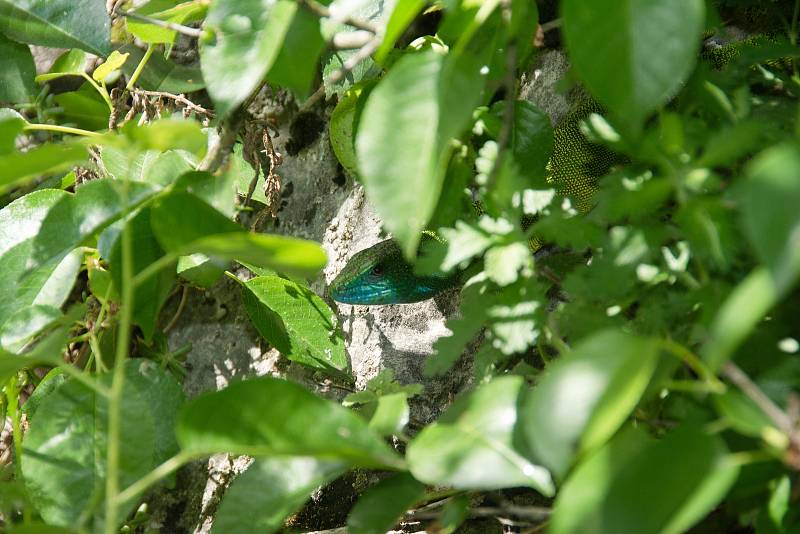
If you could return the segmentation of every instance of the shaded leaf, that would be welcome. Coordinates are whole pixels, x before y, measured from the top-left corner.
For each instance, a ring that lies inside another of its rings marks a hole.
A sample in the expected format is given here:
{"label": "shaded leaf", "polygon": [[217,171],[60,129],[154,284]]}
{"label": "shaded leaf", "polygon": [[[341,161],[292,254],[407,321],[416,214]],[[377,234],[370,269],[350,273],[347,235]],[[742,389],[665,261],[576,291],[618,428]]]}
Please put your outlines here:
{"label": "shaded leaf", "polygon": [[383,534],[391,530],[403,513],[425,496],[425,486],[408,473],[401,473],[385,479],[368,489],[358,500],[348,516],[347,524],[348,534]]}

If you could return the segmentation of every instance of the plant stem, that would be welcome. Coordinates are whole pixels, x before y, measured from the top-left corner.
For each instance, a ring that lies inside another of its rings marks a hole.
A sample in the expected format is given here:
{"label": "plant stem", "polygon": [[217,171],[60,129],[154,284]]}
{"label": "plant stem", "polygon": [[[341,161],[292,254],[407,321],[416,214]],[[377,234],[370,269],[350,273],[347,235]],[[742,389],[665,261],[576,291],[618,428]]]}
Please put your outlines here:
{"label": "plant stem", "polygon": [[115,534],[118,530],[117,524],[119,520],[119,475],[120,453],[121,405],[125,377],[124,366],[129,348],[132,324],[132,311],[134,303],[133,262],[133,251],[131,231],[126,217],[130,210],[128,189],[129,183],[125,181],[122,187],[121,194],[124,210],[121,219],[126,222],[121,235],[122,264],[121,303],[119,328],[110,394],[108,400],[107,472],[105,498],[106,500],[104,534]]}
{"label": "plant stem", "polygon": [[87,373],[79,371],[71,364],[65,364],[60,366],[60,367],[64,373],[74,378],[100,395],[108,398],[110,395],[110,391],[96,380],[87,375]]}
{"label": "plant stem", "polygon": [[660,342],[660,348],[679,359],[697,374],[708,386],[709,390],[715,393],[723,393],[726,389],[725,384],[720,381],[705,365],[700,358],[685,346],[671,339],[662,339]]}
{"label": "plant stem", "polygon": [[[19,481],[24,480],[21,465],[23,452],[22,445],[22,434],[20,417],[19,412],[19,390],[17,382],[17,373],[8,381],[7,386],[8,415],[12,422],[12,435],[14,447],[14,459],[16,478]],[[25,505],[23,509],[23,515],[25,523],[31,522],[31,515],[30,506]]]}
{"label": "plant stem", "polygon": [[175,455],[168,459],[122,491],[116,496],[117,502],[121,505],[134,498],[144,491],[150,486],[178,469],[190,461],[194,460],[199,455],[185,451],[180,451]]}
{"label": "plant stem", "polygon": [[177,260],[177,255],[172,253],[168,253],[163,256],[138,273],[135,277],[132,277],[131,282],[133,288],[137,287],[151,277]]}
{"label": "plant stem", "polygon": [[192,37],[199,38],[202,34],[202,30],[162,20],[139,14],[134,12],[117,9],[115,14],[128,18],[155,25],[167,29]]}
{"label": "plant stem", "polygon": [[142,58],[131,76],[131,77],[126,86],[125,91],[130,91],[138,79],[146,64],[152,55],[154,51],[154,44],[150,43],[147,48]]}
{"label": "plant stem", "polygon": [[80,73],[80,74],[84,79],[90,83],[101,96],[104,100],[109,108],[109,110],[113,112],[114,108],[113,104],[107,91],[95,82],[89,75],[84,72]]}
{"label": "plant stem", "polygon": [[85,136],[87,137],[100,136],[103,134],[96,132],[70,127],[57,125],[43,124],[37,124],[28,124],[23,127],[23,131],[52,131],[77,135]]}

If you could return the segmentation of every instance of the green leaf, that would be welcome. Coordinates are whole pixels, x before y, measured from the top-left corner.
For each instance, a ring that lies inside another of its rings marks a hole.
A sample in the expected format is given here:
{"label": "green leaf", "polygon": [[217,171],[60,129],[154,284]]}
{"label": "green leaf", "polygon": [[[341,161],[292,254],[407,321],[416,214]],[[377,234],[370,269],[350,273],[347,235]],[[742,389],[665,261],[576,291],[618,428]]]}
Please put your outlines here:
{"label": "green leaf", "polygon": [[104,57],[110,50],[110,30],[111,24],[104,3],[92,0],[0,0],[0,31],[10,38],[20,42],[58,48],[78,48]]}
{"label": "green leaf", "polygon": [[0,327],[0,347],[17,354],[34,336],[40,333],[50,326],[63,316],[59,308],[53,306],[37,304],[22,308],[8,318]]}
{"label": "green leaf", "polygon": [[578,0],[565,0],[562,5],[563,31],[572,65],[593,96],[613,113],[616,119],[634,135],[638,134],[646,117],[673,96],[689,76],[695,63],[704,21],[704,0],[600,0],[589,2]]}
{"label": "green leaf", "polygon": [[30,49],[25,45],[9,40],[0,33],[0,102],[25,103],[31,101],[36,89],[34,84],[35,70],[34,61]]}
{"label": "green leaf", "polygon": [[[120,218],[124,214],[126,197],[129,210],[133,210],[155,194],[156,190],[149,185],[133,182],[126,184],[106,179],[91,181],[77,188],[76,193],[64,195],[51,205],[46,206],[47,212],[33,240],[33,252],[27,263],[27,269],[32,270],[53,261],[59,260],[75,248],[88,243],[102,230]],[[127,192],[123,193],[122,188],[127,187]]]}
{"label": "green leaf", "polygon": [[199,157],[205,153],[207,142],[207,137],[201,126],[197,121],[174,118],[165,118],[148,123],[142,126],[138,126],[132,121],[126,124],[123,131],[127,139],[135,143],[136,147],[142,150],[150,150],[165,151],[173,149],[183,149]]}
{"label": "green leaf", "polygon": [[395,3],[388,20],[381,44],[375,53],[375,60],[379,63],[383,63],[392,49],[395,43],[402,35],[406,30],[409,25],[426,4],[425,0],[406,0]]}
{"label": "green leaf", "polygon": [[110,175],[120,180],[125,179],[144,182],[159,186],[166,186],[176,181],[178,177],[195,167],[196,159],[193,155],[185,151],[171,150],[164,152],[156,150],[147,150],[132,157],[130,149],[107,146],[102,148],[102,160],[106,170]]}
{"label": "green leaf", "polygon": [[[69,379],[43,399],[31,422],[23,442],[22,469],[29,494],[41,515],[50,524],[62,526],[76,524],[84,511],[92,502],[97,487],[103,487],[106,465],[96,459],[106,457],[108,409],[107,400],[75,379]],[[119,470],[121,487],[127,487],[178,451],[173,431],[177,411],[184,399],[180,385],[167,373],[146,360],[129,360],[125,365],[125,378],[121,408],[120,463]],[[97,379],[110,388],[111,373]]]}
{"label": "green leaf", "polygon": [[192,194],[179,190],[154,201],[152,223],[155,234],[160,244],[166,251],[179,255],[201,253],[223,260],[239,260],[260,267],[267,267],[279,271],[314,276],[326,263],[325,253],[317,243],[299,239],[275,235],[250,233]]}
{"label": "green leaf", "polygon": [[701,354],[712,372],[718,370],[731,357],[734,352],[778,301],[781,291],[785,289],[777,287],[773,275],[765,268],[760,266],[747,275],[731,292],[719,308],[713,320],[707,340],[703,347]]}
{"label": "green leaf", "polygon": [[4,169],[0,179],[0,194],[13,187],[19,186],[32,178],[49,173],[55,173],[66,169],[75,164],[87,160],[87,154],[86,147],[78,144],[48,144],[23,152],[14,152],[0,155],[0,168]]}
{"label": "green leaf", "polygon": [[[169,59],[165,59],[161,54],[152,54],[138,78],[136,85],[146,90],[170,92],[174,94],[186,93],[203,89],[205,84],[201,70],[195,67],[180,65]],[[134,45],[126,45],[119,48],[121,52],[130,54],[130,59],[123,65],[122,70],[129,79],[144,56],[144,51]]]}
{"label": "green leaf", "polygon": [[281,530],[287,517],[298,510],[309,497],[313,491],[331,481],[344,472],[345,468],[341,462],[330,461],[301,457],[290,457],[286,458],[259,458],[242,474],[237,477],[226,491],[214,520],[211,534],[249,534],[255,531],[264,534],[269,534]]}
{"label": "green leaf", "polygon": [[80,74],[84,72],[88,56],[85,51],[78,49],[71,49],[58,57],[49,70],[49,73],[56,74]]}
{"label": "green leaf", "polygon": [[641,431],[631,430],[622,433],[580,465],[563,486],[556,501],[549,529],[554,534],[594,532],[614,534],[624,532],[677,534],[685,531],[712,510],[725,495],[738,476],[738,466],[729,459],[723,442],[717,437],[704,433],[701,428],[687,423],[657,442]]}
{"label": "green leaf", "polygon": [[300,101],[304,100],[311,90],[311,86],[317,77],[318,69],[318,60],[325,46],[325,42],[321,36],[319,18],[306,9],[300,9],[295,14],[276,58],[267,75],[267,80],[274,84],[290,89]]}
{"label": "green leaf", "polygon": [[177,430],[179,443],[185,450],[205,454],[224,452],[257,456],[290,455],[342,461],[352,466],[401,468],[403,463],[381,439],[367,428],[366,422],[345,408],[316,396],[299,385],[269,376],[234,383],[221,391],[201,395],[191,401],[181,415]]}
{"label": "green leaf", "polygon": [[714,397],[714,402],[720,413],[731,426],[739,433],[755,437],[762,437],[767,430],[772,429],[778,432],[773,421],[751,400],[738,390],[729,389],[724,393]]}
{"label": "green leaf", "polygon": [[383,480],[369,488],[359,499],[351,511],[347,521],[347,530],[349,534],[384,534],[392,529],[404,512],[425,496],[425,486],[408,473],[401,473]]}
{"label": "green leaf", "polygon": [[452,486],[457,489],[475,489],[486,490],[528,485],[546,496],[552,496],[555,490],[550,474],[546,469],[531,462],[515,450],[512,441],[514,426],[520,423],[517,406],[525,387],[523,378],[515,375],[495,379],[455,402],[439,421],[428,426],[408,444],[407,457],[411,472],[419,480],[431,484]]}
{"label": "green leaf", "polygon": [[27,122],[17,111],[9,108],[0,108],[0,155],[7,154],[15,150],[16,146],[16,138],[22,131]]}
{"label": "green leaf", "polygon": [[330,371],[335,370],[348,372],[348,361],[344,347],[344,340],[341,332],[336,325],[336,315],[325,302],[309,289],[295,282],[274,275],[272,276],[260,276],[243,283],[243,300],[249,317],[261,335],[284,356],[289,359],[317,369]]}
{"label": "green leaf", "polygon": [[5,383],[20,370],[43,365],[56,366],[63,363],[62,353],[67,342],[69,331],[68,327],[64,326],[53,330],[48,334],[29,351],[21,355],[12,354],[0,348],[0,383]]}
{"label": "green leaf", "polygon": [[393,394],[380,396],[377,400],[377,405],[369,423],[369,427],[378,434],[386,436],[401,435],[405,427],[409,420],[410,414],[406,393],[395,393]]}
{"label": "green leaf", "polygon": [[[152,0],[134,12],[138,14],[147,16],[154,19],[181,25],[202,19],[209,7],[201,0],[196,0],[177,3],[179,0]],[[129,32],[146,43],[160,43],[173,44],[178,32],[151,23],[139,21],[132,18],[126,18],[126,25]]]}
{"label": "green leaf", "polygon": [[35,243],[51,209],[69,197],[67,193],[56,190],[41,190],[29,194],[17,200],[0,210],[0,271],[3,275],[0,279],[0,293],[3,297],[0,301],[0,325],[4,324],[13,314],[31,305],[42,305],[60,308],[70,293],[81,264],[82,253],[77,250],[68,249],[41,263],[32,270],[30,262],[35,250]]}
{"label": "green leaf", "polygon": [[98,82],[103,82],[107,76],[108,76],[113,72],[120,69],[124,65],[128,58],[129,54],[121,54],[118,50],[114,50],[103,63],[96,68],[92,74],[93,79]]}
{"label": "green leaf", "polygon": [[329,133],[331,146],[339,162],[351,176],[357,176],[357,159],[355,147],[355,135],[357,126],[366,96],[371,89],[372,85],[363,85],[359,84],[351,88],[342,95],[332,113],[329,126]]}
{"label": "green leaf", "polygon": [[269,70],[279,53],[298,7],[295,2],[288,0],[242,0],[234,3],[221,2],[212,3],[204,24],[204,29],[212,34],[200,40],[201,67],[209,94],[217,106],[216,111],[221,116],[227,115],[250,95]]}
{"label": "green leaf", "polygon": [[[157,322],[161,308],[170,294],[175,283],[176,277],[175,265],[171,264],[154,275],[136,286],[134,290],[134,307],[132,312],[134,323],[140,327],[144,336],[145,342],[150,342],[156,329]],[[144,208],[128,222],[128,230],[131,234],[132,250],[133,254],[131,259],[134,276],[154,262],[160,259],[165,253],[154,236],[151,226],[151,212],[150,208]],[[110,266],[114,287],[122,287],[122,245],[120,236],[113,247],[110,259]]]}
{"label": "green leaf", "polygon": [[796,179],[800,173],[800,151],[794,145],[780,145],[764,152],[748,167],[748,177],[742,186],[739,197],[742,207],[744,228],[750,238],[750,242],[761,260],[769,269],[775,281],[779,294],[783,293],[793,285],[800,271],[800,213],[792,208],[800,202],[800,182]]}
{"label": "green leaf", "polygon": [[[482,87],[481,67],[472,63],[472,56],[443,56],[432,50],[403,56],[368,96],[359,125],[356,140],[359,173],[364,185],[367,196],[383,218],[386,227],[400,244],[406,257],[410,258],[415,254],[421,235],[437,204],[451,151],[450,139],[461,134],[470,117]],[[459,102],[459,106],[452,106],[453,101]]]}
{"label": "green leaf", "polygon": [[518,437],[530,449],[532,457],[540,461],[558,477],[563,478],[576,457],[601,445],[623,424],[643,394],[656,367],[658,359],[657,345],[653,340],[638,338],[621,332],[608,330],[597,333],[575,346],[572,351],[551,365],[539,383],[524,399]]}
{"label": "green leaf", "polygon": [[[525,100],[515,100],[514,105],[514,112],[510,142],[511,152],[521,175],[530,181],[529,188],[544,188],[549,187],[545,181],[545,169],[552,153],[553,143],[553,130],[548,115],[533,104]],[[506,107],[506,101],[501,101],[492,106],[491,112],[501,120],[505,119]]]}
{"label": "green leaf", "polygon": [[87,83],[76,91],[62,93],[52,96],[61,109],[58,116],[61,121],[72,123],[81,128],[94,131],[104,130],[108,128],[109,117],[110,111],[107,104],[94,88]]}

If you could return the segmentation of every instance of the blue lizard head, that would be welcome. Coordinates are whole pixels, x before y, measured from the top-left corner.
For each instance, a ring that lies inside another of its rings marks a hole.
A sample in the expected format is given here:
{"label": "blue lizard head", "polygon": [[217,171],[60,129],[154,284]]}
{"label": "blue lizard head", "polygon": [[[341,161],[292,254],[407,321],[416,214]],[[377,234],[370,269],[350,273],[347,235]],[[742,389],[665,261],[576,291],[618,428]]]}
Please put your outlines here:
{"label": "blue lizard head", "polygon": [[453,277],[435,276],[419,276],[414,274],[412,266],[406,262],[400,249],[394,241],[390,239],[379,243],[354,255],[343,269],[330,284],[329,293],[334,300],[341,303],[363,305],[377,305],[411,303],[425,300],[454,285],[455,281]]}

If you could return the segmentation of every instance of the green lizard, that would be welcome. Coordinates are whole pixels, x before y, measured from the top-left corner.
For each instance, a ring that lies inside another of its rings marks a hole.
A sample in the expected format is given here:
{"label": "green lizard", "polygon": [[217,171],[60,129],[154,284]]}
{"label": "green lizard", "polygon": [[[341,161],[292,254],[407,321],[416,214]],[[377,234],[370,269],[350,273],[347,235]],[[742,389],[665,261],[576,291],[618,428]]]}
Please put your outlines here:
{"label": "green lizard", "polygon": [[[331,283],[329,289],[330,296],[337,302],[360,305],[377,305],[411,303],[426,300],[459,283],[460,275],[423,276],[415,275],[413,267],[404,259],[399,247],[390,239],[356,253]],[[580,130],[580,121],[590,113],[600,109],[589,101],[583,101],[554,131],[554,151],[548,164],[548,181],[561,194],[574,198],[582,210],[589,209],[591,197],[595,190],[597,177],[602,176],[614,161],[614,155],[604,147],[588,143]]]}

